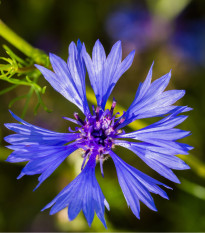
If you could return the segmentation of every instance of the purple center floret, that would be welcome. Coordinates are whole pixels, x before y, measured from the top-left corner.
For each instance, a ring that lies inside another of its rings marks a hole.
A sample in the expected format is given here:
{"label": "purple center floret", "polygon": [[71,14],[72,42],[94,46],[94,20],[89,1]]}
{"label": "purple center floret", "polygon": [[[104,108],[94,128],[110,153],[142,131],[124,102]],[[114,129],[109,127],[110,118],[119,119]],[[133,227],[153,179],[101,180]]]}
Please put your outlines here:
{"label": "purple center floret", "polygon": [[123,131],[116,128],[123,122],[124,118],[119,119],[115,116],[120,113],[113,115],[114,109],[116,105],[116,101],[114,99],[112,105],[110,109],[102,110],[98,105],[95,110],[93,105],[93,115],[88,115],[83,122],[77,113],[74,113],[74,116],[78,122],[78,123],[83,126],[78,128],[81,134],[80,135],[79,142],[85,150],[85,152],[83,156],[84,160],[82,166],[82,170],[84,166],[87,158],[92,154],[96,154],[96,159],[100,161],[101,172],[103,176],[102,164],[106,157],[106,156],[114,145],[114,139]]}

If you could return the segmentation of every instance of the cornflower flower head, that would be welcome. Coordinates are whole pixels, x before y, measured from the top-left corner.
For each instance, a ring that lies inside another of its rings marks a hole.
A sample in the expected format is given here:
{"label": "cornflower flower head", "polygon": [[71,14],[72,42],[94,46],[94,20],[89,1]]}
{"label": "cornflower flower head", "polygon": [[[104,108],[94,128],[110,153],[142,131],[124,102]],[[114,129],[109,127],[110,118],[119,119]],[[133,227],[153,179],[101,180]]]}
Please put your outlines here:
{"label": "cornflower flower head", "polygon": [[[187,136],[189,132],[174,128],[188,117],[178,114],[191,110],[189,107],[172,105],[186,93],[182,90],[174,90],[164,91],[168,84],[171,76],[171,72],[152,82],[151,82],[153,64],[144,82],[140,84],[135,97],[128,110],[118,117],[114,112],[117,100],[114,99],[110,108],[105,110],[106,103],[115,85],[124,72],[131,66],[134,56],[134,50],[122,61],[121,41],[116,42],[107,57],[102,45],[98,39],[93,47],[92,59],[86,51],[85,45],[78,41],[77,47],[73,41],[69,46],[69,55],[67,63],[54,54],[50,54],[50,61],[53,68],[53,72],[39,65],[36,65],[53,88],[78,107],[84,113],[85,118],[79,117],[78,113],[74,113],[74,119],[64,118],[78,125],[75,130],[65,133],[59,133],[35,126],[30,124],[11,113],[14,118],[21,123],[9,123],[4,125],[16,133],[5,137],[5,141],[12,144],[7,147],[14,150],[7,159],[8,162],[23,162],[28,161],[27,165],[23,168],[18,178],[27,175],[40,174],[38,186],[54,172],[57,167],[73,152],[80,148],[83,152],[81,173],[53,199],[43,210],[51,207],[50,214],[54,214],[68,206],[68,219],[74,220],[82,209],[90,227],[91,226],[95,212],[106,228],[104,215],[105,207],[109,210],[109,205],[102,192],[95,176],[95,167],[99,161],[102,177],[103,175],[103,163],[108,156],[112,157],[117,173],[119,183],[127,203],[136,217],[140,219],[140,201],[156,212],[156,208],[151,193],[157,194],[168,200],[167,194],[160,186],[169,187],[145,174],[123,161],[114,151],[115,146],[123,147],[133,152],[149,166],[161,175],[174,182],[180,182],[171,169],[181,170],[190,168],[182,160],[174,155],[187,153],[192,148],[188,145],[176,141]],[[156,117],[162,117],[159,121],[139,130],[127,134],[122,128],[138,119]],[[97,100],[97,106],[90,111],[86,97],[85,76],[87,67],[88,75]]]}

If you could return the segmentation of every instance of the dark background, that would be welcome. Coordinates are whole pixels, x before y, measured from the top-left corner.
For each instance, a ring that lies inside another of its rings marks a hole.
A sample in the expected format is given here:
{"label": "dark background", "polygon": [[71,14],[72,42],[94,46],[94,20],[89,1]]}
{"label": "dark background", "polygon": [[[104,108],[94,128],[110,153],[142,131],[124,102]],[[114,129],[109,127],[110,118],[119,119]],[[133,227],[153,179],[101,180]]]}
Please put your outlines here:
{"label": "dark background", "polygon": [[[114,166],[111,160],[106,161],[104,168],[105,178],[101,178],[98,165],[96,174],[103,192],[110,205],[111,210],[105,214],[109,231],[205,231],[205,164],[204,148],[205,78],[205,1],[177,0],[152,0],[146,1],[116,0],[2,0],[0,6],[0,18],[18,34],[34,46],[48,52],[55,53],[67,60],[67,49],[70,42],[75,41],[79,38],[85,43],[89,53],[98,37],[108,53],[116,40],[122,40],[124,58],[132,49],[136,49],[136,55],[132,66],[120,80],[112,94],[123,107],[127,108],[133,99],[140,81],[144,80],[153,60],[155,61],[153,79],[158,78],[172,69],[172,78],[168,89],[186,89],[186,95],[180,103],[194,108],[186,122],[182,124],[181,128],[192,131],[192,135],[183,141],[195,147],[191,156],[186,156],[185,160],[191,166],[192,170],[180,171],[176,172],[182,183],[178,185],[173,184],[161,177],[142,163],[135,155],[125,150],[117,149],[116,152],[127,162],[155,178],[173,187],[174,191],[168,191],[169,202],[153,194],[158,212],[154,212],[141,204],[141,220],[136,219],[127,205],[119,186]],[[37,176],[28,176],[16,181],[23,164],[10,164],[3,161],[9,153],[4,147],[3,137],[11,133],[3,127],[3,123],[14,121],[8,113],[8,103],[15,97],[27,91],[25,87],[20,87],[13,91],[0,97],[0,188],[0,231],[104,231],[103,226],[96,217],[90,229],[87,224],[82,213],[72,222],[68,222],[66,210],[50,217],[48,211],[39,212],[52,198],[80,172],[81,159],[70,156],[41,186],[37,191],[31,192],[37,184]],[[34,96],[30,104],[28,112],[24,118],[29,122],[53,130],[61,132],[66,132],[68,125],[60,116],[72,117],[73,112],[77,110],[73,105],[52,89],[42,77],[39,84],[48,86],[43,98],[46,105],[54,111],[50,114],[40,108],[37,115],[33,115],[33,107],[36,100]],[[25,101],[19,101],[11,109],[20,116]],[[23,54],[14,49],[8,42],[0,38],[1,44],[7,44],[20,56],[24,58]],[[0,82],[1,87],[6,87],[8,83]],[[5,56],[2,48],[0,56]],[[151,122],[150,118],[144,122]]]}

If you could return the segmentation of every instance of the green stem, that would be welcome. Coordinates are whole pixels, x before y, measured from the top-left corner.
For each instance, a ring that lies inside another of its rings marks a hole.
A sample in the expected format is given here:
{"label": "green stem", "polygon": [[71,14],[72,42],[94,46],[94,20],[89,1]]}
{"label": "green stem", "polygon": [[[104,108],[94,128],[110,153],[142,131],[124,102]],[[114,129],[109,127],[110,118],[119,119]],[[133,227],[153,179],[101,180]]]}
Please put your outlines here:
{"label": "green stem", "polygon": [[[21,73],[19,74],[31,72],[37,69],[34,67],[36,66],[32,65],[30,66],[26,66],[21,68],[17,68],[16,71],[16,73]],[[4,71],[10,71],[11,69],[15,69],[9,64],[10,65],[6,65],[0,64],[0,69]]]}
{"label": "green stem", "polygon": [[27,56],[33,59],[35,63],[41,64],[45,66],[47,66],[49,62],[48,61],[48,56],[42,51],[33,47],[27,42],[19,36],[11,29],[5,24],[4,24],[2,20],[0,20],[0,36],[2,36],[5,40],[9,41],[12,45],[18,49]]}
{"label": "green stem", "polygon": [[5,77],[0,77],[0,81],[1,80],[8,82],[12,84],[18,85],[22,85],[34,87],[40,91],[42,89],[34,82],[28,82],[12,78],[13,79]]}

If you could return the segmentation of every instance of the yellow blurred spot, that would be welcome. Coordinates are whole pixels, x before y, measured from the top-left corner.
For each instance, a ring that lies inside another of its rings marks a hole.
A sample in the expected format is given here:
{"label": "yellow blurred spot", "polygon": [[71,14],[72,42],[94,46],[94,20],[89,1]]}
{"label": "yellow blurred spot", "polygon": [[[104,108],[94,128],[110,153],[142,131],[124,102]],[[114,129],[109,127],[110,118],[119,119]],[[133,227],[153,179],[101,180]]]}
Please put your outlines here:
{"label": "yellow blurred spot", "polygon": [[147,0],[148,5],[150,8],[150,9],[155,15],[160,16],[167,19],[168,20],[172,20],[178,16],[185,8],[190,2],[192,0],[154,0],[156,1],[151,0]]}

